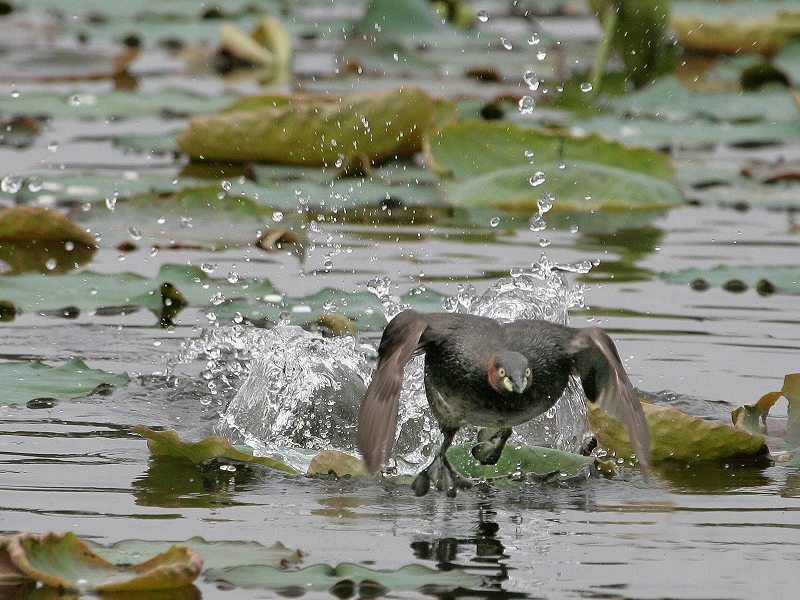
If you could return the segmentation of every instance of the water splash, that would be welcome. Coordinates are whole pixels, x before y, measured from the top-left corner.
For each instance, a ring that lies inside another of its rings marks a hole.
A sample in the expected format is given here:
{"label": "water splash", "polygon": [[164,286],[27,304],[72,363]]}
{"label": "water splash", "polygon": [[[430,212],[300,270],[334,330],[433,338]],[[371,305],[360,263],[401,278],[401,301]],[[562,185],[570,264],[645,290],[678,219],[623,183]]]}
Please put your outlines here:
{"label": "water splash", "polygon": [[[355,453],[357,411],[369,380],[377,353],[373,346],[351,337],[324,338],[319,334],[281,323],[269,330],[240,325],[217,327],[204,332],[200,338],[186,342],[180,354],[168,362],[166,375],[174,377],[179,365],[200,362],[203,366],[200,377],[209,389],[205,399],[216,398],[221,409],[228,397],[234,395],[222,412],[214,431],[234,442],[250,444],[258,455],[279,456],[303,470],[312,454],[307,451],[329,448]],[[480,295],[472,285],[461,286],[457,294],[443,300],[443,308],[449,312],[477,314],[505,321],[528,318],[567,324],[568,309],[583,306],[583,286],[569,286],[563,272],[587,272],[592,264],[558,265],[543,256],[529,269],[515,269]],[[412,472],[429,460],[440,441],[438,427],[429,410],[423,384],[424,358],[419,357],[408,363],[401,395],[397,438],[394,450],[398,472]],[[586,435],[584,396],[579,383],[573,379],[559,403],[542,417],[515,429],[515,442],[552,446],[573,451],[579,449]],[[408,306],[395,295],[389,278],[371,280],[368,289],[376,296],[388,321]],[[466,431],[462,440],[472,439],[475,431]]]}

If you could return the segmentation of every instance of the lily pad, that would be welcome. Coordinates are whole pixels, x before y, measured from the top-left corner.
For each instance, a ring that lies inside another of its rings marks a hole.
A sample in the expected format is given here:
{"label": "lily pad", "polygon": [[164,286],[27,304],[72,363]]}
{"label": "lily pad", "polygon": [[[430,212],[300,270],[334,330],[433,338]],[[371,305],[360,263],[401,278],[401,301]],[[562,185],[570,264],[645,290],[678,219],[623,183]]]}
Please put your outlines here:
{"label": "lily pad", "polygon": [[21,362],[8,362],[0,363],[0,379],[3,383],[0,393],[0,405],[21,404],[37,398],[52,398],[63,400],[87,395],[100,386],[113,385],[124,385],[130,380],[126,373],[114,374],[98,369],[89,368],[80,358],[74,358],[54,368],[39,361]]}
{"label": "lily pad", "polygon": [[216,436],[210,436],[198,442],[187,442],[179,439],[177,432],[173,431],[158,431],[150,429],[142,425],[133,426],[132,431],[147,439],[148,448],[153,456],[168,456],[185,458],[196,464],[216,458],[221,458],[265,466],[275,470],[291,473],[298,473],[295,469],[277,460],[267,457],[254,456],[251,449],[246,446],[235,447],[222,437]]}
{"label": "lily pad", "polygon": [[637,92],[609,100],[609,104],[617,111],[628,114],[653,116],[669,120],[684,120],[694,117],[706,117],[723,121],[742,121],[791,122],[797,119],[798,111],[788,90],[783,86],[766,86],[756,91],[746,92],[692,92],[674,77],[665,77],[648,87]]}
{"label": "lily pad", "polygon": [[211,569],[224,569],[236,566],[256,564],[282,568],[298,563],[302,557],[302,551],[289,549],[279,541],[271,546],[265,546],[257,542],[229,541],[208,541],[200,537],[193,537],[183,542],[137,540],[125,540],[106,546],[90,542],[87,544],[95,554],[114,564],[135,564],[143,557],[156,555],[165,551],[172,545],[185,545],[202,558],[204,570]]}
{"label": "lily pad", "polygon": [[[535,209],[542,191],[555,196],[554,209],[581,211],[600,209],[649,209],[673,206],[683,201],[675,182],[674,171],[667,157],[647,149],[630,147],[595,136],[580,137],[522,128],[505,123],[486,123],[471,121],[447,125],[428,139],[426,151],[432,166],[443,178],[441,185],[445,201],[458,206],[491,206],[513,209]],[[536,171],[542,171],[545,179],[536,183]]]}
{"label": "lily pad", "polygon": [[12,538],[11,536],[0,536],[0,586],[4,586],[20,582],[29,579],[26,575],[15,566],[8,553],[7,547]]}
{"label": "lily pad", "polygon": [[684,16],[674,18],[672,24],[677,38],[685,48],[701,52],[734,54],[747,52],[771,55],[777,52],[786,42],[789,37],[800,34],[800,11],[787,9],[778,13],[746,18],[729,16],[721,18],[715,18]]}
{"label": "lily pad", "polygon": [[[782,391],[766,393],[754,404],[737,408],[731,414],[732,419],[735,426],[754,435],[764,436],[773,456],[777,458],[779,463],[791,466],[800,466],[800,373],[785,375]],[[785,435],[783,439],[771,435],[767,425],[767,416],[777,400],[784,396],[788,401],[788,416]]]}
{"label": "lily pad", "polygon": [[127,566],[115,565],[96,555],[72,533],[62,534],[20,534],[12,538],[6,547],[12,563],[29,577],[45,585],[63,589],[84,592],[141,592],[177,588],[189,585],[199,574],[202,568],[202,559],[186,546],[172,546],[162,553],[144,562]]}
{"label": "lily pad", "polygon": [[326,591],[346,586],[353,589],[349,595],[368,597],[385,594],[387,590],[393,591],[434,590],[440,593],[461,588],[469,588],[477,586],[482,582],[482,578],[454,569],[439,571],[420,565],[407,565],[394,571],[377,570],[351,563],[342,563],[334,567],[324,564],[314,565],[298,570],[282,570],[270,567],[254,566],[245,566],[224,570],[209,570],[204,575],[208,581],[225,583],[245,589],[267,589],[289,591]]}
{"label": "lily pad", "polygon": [[692,268],[670,273],[662,273],[661,278],[668,282],[677,284],[690,285],[696,289],[702,290],[710,286],[721,287],[729,291],[741,292],[751,288],[761,293],[775,293],[800,294],[800,267],[792,266],[758,266],[754,265],[740,266],[720,265],[711,269],[704,269]]}
{"label": "lily pad", "polygon": [[285,106],[274,106],[271,101],[259,108],[228,111],[192,118],[188,128],[176,138],[180,148],[194,158],[233,162],[252,161],[297,165],[332,166],[353,152],[364,153],[375,164],[394,158],[411,156],[421,148],[422,135],[433,119],[434,105],[432,98],[414,87],[408,87],[384,92],[334,100],[326,98],[297,97]]}
{"label": "lily pad", "polygon": [[13,302],[18,311],[27,312],[51,311],[70,306],[79,310],[107,307],[145,307],[157,312],[162,311],[170,296],[164,293],[164,285],[168,283],[172,290],[177,289],[185,303],[196,306],[210,305],[215,294],[222,298],[254,298],[276,292],[268,281],[242,281],[232,284],[225,280],[211,279],[201,268],[183,265],[166,264],[162,266],[157,277],[150,279],[132,273],[100,274],[86,271],[64,275],[23,274],[3,277],[0,298]]}
{"label": "lily pad", "polygon": [[506,445],[496,465],[482,465],[472,457],[471,450],[474,444],[461,444],[450,448],[446,454],[453,466],[461,473],[470,478],[492,478],[517,477],[531,475],[537,479],[552,479],[556,480],[575,477],[599,471],[609,475],[616,474],[613,465],[602,463],[595,458],[546,447]]}
{"label": "lily pad", "polygon": [[76,264],[88,263],[95,251],[96,246],[94,238],[56,210],[26,206],[17,206],[0,211],[0,259],[11,267],[11,273],[21,273],[27,271],[37,271],[41,273],[56,272],[66,272],[74,269]]}
{"label": "lily pad", "polygon": [[131,117],[166,114],[181,115],[202,113],[220,109],[233,100],[232,96],[220,95],[205,97],[181,91],[168,89],[152,94],[146,94],[123,91],[114,91],[98,94],[82,93],[78,92],[64,95],[48,92],[25,92],[15,96],[5,95],[0,98],[0,115],[17,114],[50,116],[56,118],[88,118]]}
{"label": "lily pad", "polygon": [[343,477],[350,477],[369,476],[361,459],[336,450],[324,450],[314,456],[309,464],[306,474],[311,477],[325,477],[331,474],[338,478]]}
{"label": "lily pad", "polygon": [[[673,407],[642,402],[649,429],[651,448],[651,462],[670,460],[687,462],[720,460],[734,457],[757,456],[768,452],[763,438],[725,424],[705,420],[685,413]],[[627,459],[635,458],[627,432],[621,424],[595,405],[587,403],[587,412],[589,423],[596,436],[599,445],[619,457]]]}

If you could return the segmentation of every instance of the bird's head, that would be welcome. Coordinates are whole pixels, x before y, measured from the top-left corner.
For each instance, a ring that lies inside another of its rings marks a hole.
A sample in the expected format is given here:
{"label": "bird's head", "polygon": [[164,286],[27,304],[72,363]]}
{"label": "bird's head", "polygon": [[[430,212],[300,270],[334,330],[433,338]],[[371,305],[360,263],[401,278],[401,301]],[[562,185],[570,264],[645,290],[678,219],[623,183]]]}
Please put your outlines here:
{"label": "bird's head", "polygon": [[493,355],[489,363],[487,376],[490,387],[500,394],[522,393],[528,388],[531,378],[531,369],[525,356],[517,352],[509,351],[504,351]]}

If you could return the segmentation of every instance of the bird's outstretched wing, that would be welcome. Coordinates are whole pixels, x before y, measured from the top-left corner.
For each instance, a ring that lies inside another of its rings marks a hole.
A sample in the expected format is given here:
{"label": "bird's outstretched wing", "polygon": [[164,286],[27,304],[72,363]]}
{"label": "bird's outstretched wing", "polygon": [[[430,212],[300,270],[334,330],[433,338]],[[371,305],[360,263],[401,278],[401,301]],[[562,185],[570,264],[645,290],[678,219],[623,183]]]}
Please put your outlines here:
{"label": "bird's outstretched wing", "polygon": [[412,310],[405,310],[394,317],[385,329],[379,347],[379,359],[376,371],[366,392],[359,411],[357,440],[367,469],[370,473],[377,471],[387,460],[393,446],[396,431],[399,401],[405,366],[415,353],[421,336],[428,324],[424,316]]}
{"label": "bird's outstretched wing", "polygon": [[577,371],[588,399],[597,404],[626,427],[629,433],[632,448],[636,454],[642,470],[647,473],[649,468],[650,446],[648,427],[641,404],[625,371],[614,343],[602,330],[594,328],[580,330],[571,341],[570,350],[573,353]]}

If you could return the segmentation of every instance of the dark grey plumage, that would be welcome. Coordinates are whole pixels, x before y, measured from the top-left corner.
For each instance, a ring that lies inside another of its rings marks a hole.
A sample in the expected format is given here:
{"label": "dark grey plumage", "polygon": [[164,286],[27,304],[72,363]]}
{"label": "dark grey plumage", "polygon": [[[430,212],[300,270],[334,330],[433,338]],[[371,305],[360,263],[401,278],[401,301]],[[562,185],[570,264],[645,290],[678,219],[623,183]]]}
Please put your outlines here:
{"label": "dark grey plumage", "polygon": [[368,470],[374,473],[388,458],[394,441],[404,365],[416,354],[425,353],[425,387],[428,400],[445,438],[432,463],[416,477],[412,488],[419,495],[427,494],[431,481],[452,496],[460,488],[470,487],[470,482],[454,470],[445,457],[445,453],[458,429],[466,425],[485,427],[472,454],[485,465],[496,462],[513,427],[541,415],[554,405],[562,395],[572,373],[579,376],[588,399],[598,404],[627,427],[641,466],[648,469],[649,439],[644,413],[611,339],[599,329],[577,329],[538,320],[518,320],[505,325],[486,317],[445,313],[421,314],[408,309],[397,315],[386,327],[379,348],[378,367],[359,410],[358,442]]}

